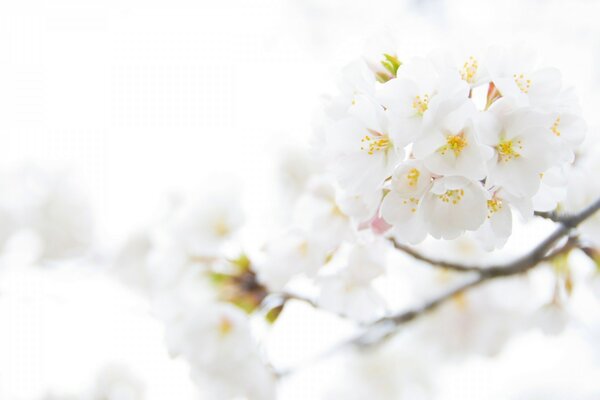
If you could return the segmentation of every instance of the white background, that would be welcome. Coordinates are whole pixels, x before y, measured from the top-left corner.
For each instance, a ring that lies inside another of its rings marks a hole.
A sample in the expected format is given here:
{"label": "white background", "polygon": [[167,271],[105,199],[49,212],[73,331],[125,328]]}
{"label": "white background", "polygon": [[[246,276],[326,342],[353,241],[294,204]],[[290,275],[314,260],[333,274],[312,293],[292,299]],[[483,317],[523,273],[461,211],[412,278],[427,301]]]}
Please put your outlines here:
{"label": "white background", "polygon": [[[311,117],[321,94],[332,88],[335,71],[362,51],[362,40],[387,28],[400,36],[400,47],[408,57],[451,45],[473,48],[524,41],[538,48],[547,62],[561,69],[566,81],[577,86],[592,134],[597,134],[600,79],[600,3],[595,1],[506,0],[497,2],[476,0],[369,1],[233,0],[213,1],[59,0],[0,2],[0,169],[10,170],[29,162],[47,168],[70,169],[79,179],[93,206],[97,239],[105,249],[113,249],[133,231],[153,220],[167,193],[196,191],[216,176],[236,176],[244,189],[246,205],[259,217],[267,217],[274,200],[274,169],[289,147],[307,143],[311,134]],[[148,382],[149,399],[184,399],[193,396],[184,364],[169,361],[162,344],[161,327],[148,316],[145,304],[103,276],[73,266],[56,271],[5,274],[0,305],[0,399],[35,399],[47,390],[74,392],[93,379],[94,372],[110,361],[128,365]],[[557,351],[552,366],[589,363],[576,337],[543,347],[513,350],[507,357],[505,372],[524,358]],[[457,372],[448,398],[503,398],[477,395],[495,384],[501,390],[503,379],[475,365],[470,376]],[[568,368],[556,372],[562,377]],[[487,375],[477,378],[473,371]]]}

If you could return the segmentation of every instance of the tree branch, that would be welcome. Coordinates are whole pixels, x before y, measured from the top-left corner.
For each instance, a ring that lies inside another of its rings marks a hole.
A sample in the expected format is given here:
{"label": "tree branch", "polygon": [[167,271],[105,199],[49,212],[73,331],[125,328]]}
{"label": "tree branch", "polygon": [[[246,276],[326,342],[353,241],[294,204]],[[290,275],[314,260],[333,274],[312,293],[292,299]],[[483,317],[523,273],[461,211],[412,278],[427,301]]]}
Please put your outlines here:
{"label": "tree branch", "polygon": [[553,221],[554,222],[560,222],[561,216],[557,211],[541,212],[543,211],[535,211],[534,214],[536,216]]}
{"label": "tree branch", "polygon": [[[559,248],[551,252],[550,251],[561,239],[570,234],[571,230],[590,217],[600,209],[600,197],[595,202],[577,214],[562,216],[559,221],[560,226],[550,235],[536,246],[527,254],[511,262],[501,265],[467,267],[460,265],[431,260],[409,249],[407,253],[418,259],[428,262],[433,265],[446,267],[450,265],[455,270],[459,267],[461,271],[472,272],[475,276],[471,279],[461,284],[448,292],[437,297],[416,308],[381,318],[361,333],[346,343],[357,346],[367,346],[376,344],[381,342],[395,333],[398,327],[415,319],[435,309],[455,296],[473,288],[492,279],[517,275],[525,273],[541,263],[571,250],[579,243],[577,237],[572,236]],[[401,250],[405,251],[404,245]]]}
{"label": "tree branch", "polygon": [[389,238],[390,241],[396,249],[401,251],[417,260],[422,261],[431,265],[434,266],[446,269],[463,272],[475,272],[480,271],[483,267],[476,266],[472,266],[456,263],[440,260],[434,259],[429,257],[406,245],[397,242],[394,238]]}

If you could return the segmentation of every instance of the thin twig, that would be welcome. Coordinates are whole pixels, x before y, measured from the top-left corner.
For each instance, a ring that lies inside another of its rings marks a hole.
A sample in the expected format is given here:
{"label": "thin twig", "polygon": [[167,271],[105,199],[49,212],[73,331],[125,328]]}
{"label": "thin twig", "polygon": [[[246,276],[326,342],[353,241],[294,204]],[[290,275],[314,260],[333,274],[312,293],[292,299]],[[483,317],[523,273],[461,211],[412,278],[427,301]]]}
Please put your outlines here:
{"label": "thin twig", "polygon": [[389,238],[390,241],[396,249],[401,251],[415,259],[421,261],[425,262],[433,266],[456,271],[465,272],[479,271],[481,267],[476,266],[472,266],[456,263],[440,260],[434,259],[429,257],[406,245],[397,242],[394,238]]}

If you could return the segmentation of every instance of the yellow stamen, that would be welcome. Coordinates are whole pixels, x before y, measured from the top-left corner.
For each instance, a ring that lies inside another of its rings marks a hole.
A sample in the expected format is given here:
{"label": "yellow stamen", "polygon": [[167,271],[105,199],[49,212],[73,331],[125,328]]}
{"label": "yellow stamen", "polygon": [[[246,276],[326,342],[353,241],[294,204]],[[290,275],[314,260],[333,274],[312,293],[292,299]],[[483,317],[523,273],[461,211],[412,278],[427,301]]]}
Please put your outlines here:
{"label": "yellow stamen", "polygon": [[414,168],[410,169],[407,175],[408,182],[409,186],[414,187],[416,187],[420,174],[420,172],[417,168]]}
{"label": "yellow stamen", "polygon": [[552,133],[558,137],[562,134],[561,133],[559,129],[558,130],[560,123],[561,119],[559,115],[551,127],[551,129]]}
{"label": "yellow stamen", "polygon": [[499,157],[499,162],[505,162],[519,158],[521,155],[517,151],[517,149],[523,149],[523,147],[520,140],[501,140],[499,144],[496,147]]}
{"label": "yellow stamen", "polygon": [[231,231],[231,229],[227,222],[222,218],[219,218],[215,223],[213,227],[215,234],[219,237],[224,237],[228,236]]}
{"label": "yellow stamen", "polygon": [[502,201],[499,199],[494,198],[492,199],[487,201],[488,213],[487,218],[490,219],[494,213],[495,213],[501,210],[503,206]]}
{"label": "yellow stamen", "polygon": [[308,255],[309,250],[309,246],[307,241],[303,241],[298,247],[298,251],[300,254],[300,255],[304,257]]}
{"label": "yellow stamen", "polygon": [[369,135],[365,135],[361,140],[362,145],[361,146],[361,150],[366,151],[369,155],[373,155],[375,152],[382,151],[386,151],[393,146],[387,135],[374,135],[373,137]]}
{"label": "yellow stamen", "polygon": [[439,195],[437,197],[445,203],[451,203],[455,205],[459,203],[462,199],[464,195],[464,191],[463,189],[460,189],[456,190],[449,190],[444,193],[445,194]]}
{"label": "yellow stamen", "polygon": [[523,74],[514,74],[513,77],[515,82],[518,87],[523,93],[527,94],[531,86],[531,80],[526,78]]}
{"label": "yellow stamen", "polygon": [[413,108],[419,116],[423,116],[423,115],[428,109],[428,104],[430,99],[428,94],[426,94],[422,97],[418,95],[414,98],[412,105]]}
{"label": "yellow stamen", "polygon": [[333,203],[331,212],[332,214],[333,215],[337,217],[346,217],[346,214],[341,210],[337,204],[338,203]]}
{"label": "yellow stamen", "polygon": [[455,135],[449,135],[447,138],[447,142],[445,146],[440,147],[438,151],[444,156],[448,150],[453,151],[455,156],[458,157],[466,146],[469,144],[463,133],[462,133]]}
{"label": "yellow stamen", "polygon": [[464,63],[462,68],[460,72],[461,78],[465,81],[470,84],[474,83],[474,77],[478,70],[478,61],[471,55],[468,60]]}
{"label": "yellow stamen", "polygon": [[233,329],[233,323],[226,317],[222,317],[220,321],[219,322],[218,329],[219,333],[221,336],[225,336],[229,334]]}

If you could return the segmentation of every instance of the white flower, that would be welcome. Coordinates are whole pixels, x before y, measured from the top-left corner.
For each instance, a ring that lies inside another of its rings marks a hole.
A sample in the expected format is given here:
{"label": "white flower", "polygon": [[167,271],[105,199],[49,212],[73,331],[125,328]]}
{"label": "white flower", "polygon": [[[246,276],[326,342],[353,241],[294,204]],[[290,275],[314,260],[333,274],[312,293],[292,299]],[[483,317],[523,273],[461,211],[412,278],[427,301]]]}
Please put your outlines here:
{"label": "white flower", "polygon": [[503,97],[513,100],[520,106],[530,106],[551,109],[557,103],[562,84],[560,72],[554,68],[539,68],[535,51],[522,46],[510,49],[498,47],[490,48],[485,60],[485,64],[491,80]]}
{"label": "white flower", "polygon": [[495,152],[494,156],[488,163],[488,180],[486,184],[502,187],[513,195],[521,197],[531,197],[538,191],[542,173],[547,170],[556,156],[555,148],[550,144],[550,136],[548,132],[549,120],[547,116],[527,108],[520,108],[514,109],[508,101],[501,99],[493,104],[485,118],[480,119],[486,126],[482,124],[481,137],[482,142],[494,148]]}
{"label": "white flower", "polygon": [[562,168],[554,167],[543,173],[539,190],[533,197],[532,199],[533,208],[537,211],[549,212],[555,210],[559,202],[561,202],[566,197],[567,173]]}
{"label": "white flower", "polygon": [[393,173],[390,185],[390,191],[383,200],[381,207],[381,215],[388,223],[394,226],[394,235],[398,240],[414,244],[423,240],[428,232],[424,222],[424,218],[420,209],[421,198],[425,192],[429,190],[432,184],[432,174],[423,166],[422,162],[414,161],[409,161],[398,166]]}
{"label": "white flower", "polygon": [[393,173],[391,178],[390,189],[393,192],[404,198],[420,198],[431,186],[433,175],[423,164],[423,162],[415,160],[409,160],[397,166]]}
{"label": "white flower", "polygon": [[[600,146],[598,144],[590,150],[585,158],[570,170],[568,179],[567,196],[562,204],[566,213],[574,213],[580,211],[589,205],[600,196],[600,181],[597,179],[589,179],[600,174]],[[578,228],[585,238],[590,241],[596,246],[600,245],[600,213],[597,213],[582,224]]]}
{"label": "white flower", "polygon": [[266,247],[264,260],[258,262],[255,267],[257,275],[259,281],[264,284],[270,289],[275,291],[282,290],[292,278],[298,275],[303,274],[310,277],[314,276],[325,261],[327,251],[319,240],[314,238],[311,234],[299,229],[291,229],[268,243]]}
{"label": "white flower", "polygon": [[201,390],[203,398],[212,399],[233,399],[242,398],[250,400],[276,400],[276,382],[275,378],[269,369],[256,358],[250,358],[232,365],[228,370],[218,371],[197,369],[192,369],[191,374],[192,379]]}
{"label": "white flower", "polygon": [[[195,381],[203,384],[207,391],[219,393],[219,398],[245,397],[258,400],[272,398],[274,380],[260,359],[256,345],[251,333],[248,318],[241,310],[229,304],[217,303],[205,303],[203,307],[189,309],[167,324],[166,336],[168,348],[172,354],[181,356],[189,362],[192,368],[192,375]],[[212,385],[206,385],[209,381]]]}
{"label": "white flower", "polygon": [[250,329],[247,316],[239,309],[232,305],[217,302],[213,303],[207,303],[202,306],[186,310],[178,317],[169,322],[166,333],[166,339],[170,352],[174,355],[180,355],[187,359],[192,365],[208,369],[220,370],[229,368],[237,362],[241,361],[250,356],[254,350],[254,343],[250,333]]}
{"label": "white flower", "polygon": [[362,322],[370,322],[383,315],[385,304],[384,300],[371,285],[372,281],[384,273],[385,257],[385,249],[375,243],[368,244],[358,244],[338,252],[327,268],[334,268],[335,264],[342,263],[341,268],[332,275],[324,276],[319,280],[320,292],[318,304],[325,309],[347,316],[352,319]]}
{"label": "white flower", "polygon": [[279,158],[276,172],[276,176],[279,189],[286,207],[285,212],[289,212],[288,204],[293,203],[305,190],[311,178],[322,168],[314,154],[309,153],[307,149],[292,148],[285,148]]}
{"label": "white flower", "polygon": [[489,356],[497,355],[509,339],[517,332],[526,328],[527,319],[530,315],[527,302],[531,296],[531,286],[518,278],[505,281],[498,281],[454,297],[440,308],[417,322],[414,326],[416,330],[415,334],[440,351],[441,355],[463,357],[470,353],[474,353]]}
{"label": "white flower", "polygon": [[358,222],[364,222],[370,220],[376,213],[381,201],[382,194],[382,190],[380,190],[362,194],[350,194],[340,191],[337,196],[336,202],[342,212],[351,217]]}
{"label": "white flower", "polygon": [[356,96],[364,96],[373,97],[376,89],[376,77],[372,70],[367,65],[364,60],[356,60],[343,69],[338,80],[338,86],[340,94],[330,99],[326,104],[323,117],[327,121],[335,121],[347,117],[348,108],[354,103]]}
{"label": "white flower", "polygon": [[498,191],[491,196],[487,201],[487,216],[485,222],[475,234],[485,250],[489,251],[503,247],[512,232],[512,213],[508,197],[503,196],[502,191]]}
{"label": "white flower", "polygon": [[199,257],[212,257],[220,254],[227,241],[231,239],[243,222],[243,215],[239,201],[239,193],[231,189],[217,190],[202,194],[185,200],[183,204],[176,208],[171,219],[167,224],[167,229],[170,234],[185,250],[189,255]]}
{"label": "white flower", "polygon": [[153,241],[146,258],[146,264],[148,279],[148,283],[152,292],[158,292],[175,288],[190,271],[206,271],[208,267],[208,261],[203,259],[195,259],[176,241],[171,238],[161,238]]}
{"label": "white flower", "polygon": [[460,107],[448,114],[433,127],[430,132],[424,133],[421,139],[415,143],[413,150],[415,157],[424,159],[425,166],[433,173],[446,176],[452,176],[456,175],[475,180],[482,180],[486,175],[486,162],[492,155],[491,149],[480,144],[475,132],[473,121],[476,111],[474,105],[470,102],[464,102]]}
{"label": "white flower", "polygon": [[487,201],[485,193],[480,184],[461,177],[445,177],[436,180],[431,189],[424,197],[421,203],[421,208],[429,234],[435,238],[454,239],[467,230],[472,231],[478,229],[485,220],[487,213]]}
{"label": "white flower", "polygon": [[587,128],[585,121],[579,116],[575,114],[566,112],[568,113],[552,113],[552,124],[550,127],[550,139],[554,148],[558,149],[558,157],[560,161],[572,163],[574,159],[574,149],[583,142]]}
{"label": "white flower", "polygon": [[432,59],[438,71],[448,71],[449,69],[453,71],[464,81],[468,84],[470,88],[474,88],[489,81],[489,76],[485,67],[481,62],[483,58],[477,53],[468,53],[462,52],[459,54],[443,53],[434,55]]}
{"label": "white flower", "polygon": [[437,360],[426,345],[413,340],[409,337],[399,336],[379,347],[366,351],[356,351],[348,352],[336,369],[342,373],[338,379],[332,379],[332,385],[324,399],[329,400],[359,400],[370,399],[421,400],[434,398],[434,377],[436,373]]}
{"label": "white flower", "polygon": [[387,82],[379,87],[377,99],[386,109],[386,113],[390,119],[390,132],[394,141],[403,146],[414,140],[418,140],[423,131],[425,131],[449,110],[453,109],[468,97],[469,86],[458,77],[451,74],[439,75],[432,63],[424,59],[415,59],[408,62],[398,70],[398,77]]}
{"label": "white flower", "polygon": [[396,147],[388,134],[387,125],[387,120],[382,107],[364,96],[356,96],[354,103],[350,108],[348,117],[334,123],[327,129],[327,144],[332,163],[331,168],[338,180],[342,189],[351,194],[374,192],[381,187],[385,179],[389,176],[397,161],[403,157],[402,148]]}
{"label": "white flower", "polygon": [[344,213],[338,204],[336,197],[335,189],[329,179],[321,176],[311,180],[306,191],[297,201],[294,212],[294,225],[314,234],[322,243],[325,248],[333,248],[342,241],[351,237],[353,231],[350,217]]}

